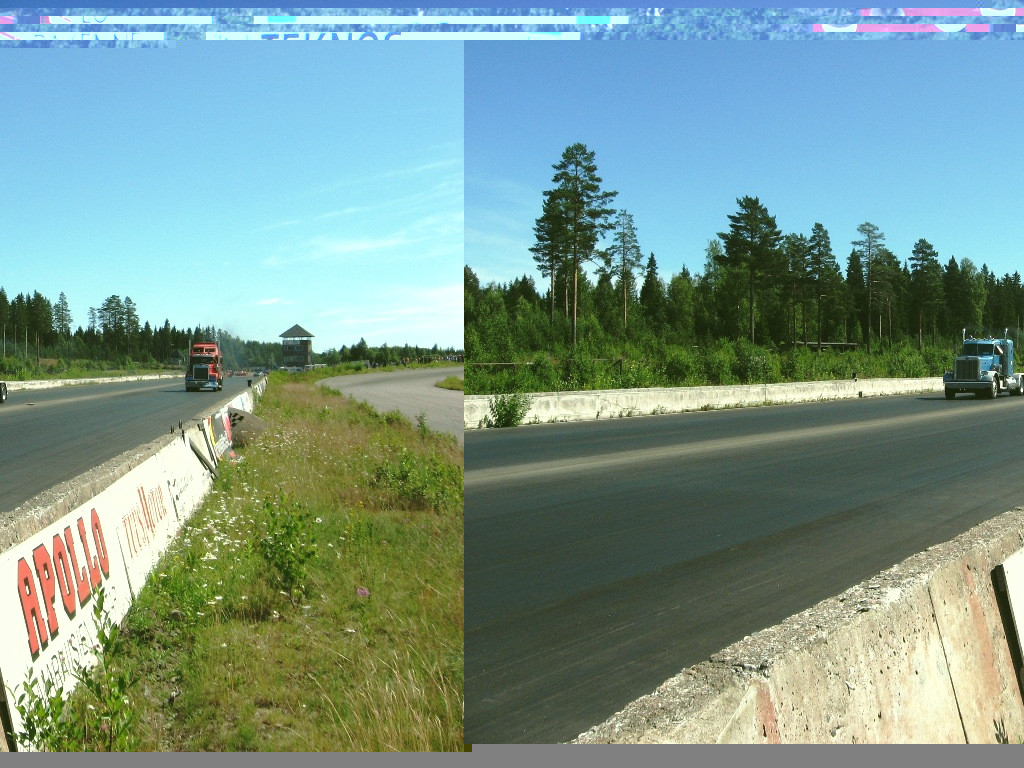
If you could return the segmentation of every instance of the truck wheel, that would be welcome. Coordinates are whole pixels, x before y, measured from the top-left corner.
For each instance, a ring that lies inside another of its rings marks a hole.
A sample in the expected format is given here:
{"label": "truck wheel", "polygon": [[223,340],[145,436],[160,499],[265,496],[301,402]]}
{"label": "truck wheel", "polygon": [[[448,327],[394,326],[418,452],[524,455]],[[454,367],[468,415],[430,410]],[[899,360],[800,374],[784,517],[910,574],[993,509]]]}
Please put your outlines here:
{"label": "truck wheel", "polygon": [[946,388],[945,393],[945,397],[947,400],[951,400],[955,399],[956,392],[952,390]]}
{"label": "truck wheel", "polygon": [[6,383],[0,382],[0,405],[7,401],[7,388]]}

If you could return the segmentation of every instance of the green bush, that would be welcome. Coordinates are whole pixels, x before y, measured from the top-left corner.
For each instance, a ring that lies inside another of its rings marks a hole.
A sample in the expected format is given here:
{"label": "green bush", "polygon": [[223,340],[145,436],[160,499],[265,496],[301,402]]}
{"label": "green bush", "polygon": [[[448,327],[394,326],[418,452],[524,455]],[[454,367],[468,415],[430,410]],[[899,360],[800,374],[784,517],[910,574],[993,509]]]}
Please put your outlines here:
{"label": "green bush", "polygon": [[704,348],[701,360],[703,377],[711,384],[718,385],[732,385],[742,383],[736,373],[739,363],[733,343],[725,339],[718,339]]}
{"label": "green bush", "polygon": [[122,653],[125,645],[119,626],[113,622],[104,606],[106,592],[101,587],[94,595],[93,618],[97,641],[90,650],[95,666],[90,669],[88,663],[74,662],[70,673],[79,685],[67,696],[52,677],[37,678],[31,666],[20,694],[11,698],[22,720],[22,730],[17,735],[20,743],[39,751],[64,752],[87,751],[133,751],[135,742],[130,729],[136,717],[127,694],[139,678],[111,662],[112,658]]}
{"label": "green bush", "polygon": [[664,366],[664,374],[667,386],[695,386],[705,384],[706,380],[702,372],[702,364],[700,358],[691,349],[678,347],[667,350]]}
{"label": "green bush", "polygon": [[525,392],[540,392],[557,391],[559,387],[559,372],[546,354],[538,354],[534,357],[530,372],[536,386],[531,388],[518,390]]}
{"label": "green bush", "polygon": [[462,501],[463,480],[458,467],[434,453],[424,457],[402,448],[397,461],[387,461],[377,466],[374,472],[374,481],[378,488],[392,496],[397,506],[404,509],[435,511],[441,513],[452,512]]}
{"label": "green bush", "polygon": [[627,389],[640,388],[649,388],[663,386],[663,379],[657,366],[649,363],[628,360],[622,362],[622,369],[617,382],[617,388]]}
{"label": "green bush", "polygon": [[520,425],[529,409],[532,398],[527,395],[518,393],[496,395],[490,399],[489,407],[490,415],[485,418],[485,426],[499,428],[513,427]]}
{"label": "green bush", "polygon": [[561,381],[564,389],[570,391],[583,390],[593,388],[593,382],[597,381],[599,377],[595,361],[587,355],[575,351],[563,360],[561,368]]}
{"label": "green bush", "polygon": [[780,362],[776,352],[743,340],[736,343],[736,353],[737,361],[734,372],[739,381],[746,384],[763,383],[776,383],[782,381],[782,376]]}
{"label": "green bush", "polygon": [[305,591],[306,569],[309,562],[316,553],[314,523],[312,515],[302,504],[289,502],[286,496],[281,495],[277,502],[268,501],[263,505],[267,518],[265,534],[257,541],[257,551],[273,569],[282,589],[290,595]]}

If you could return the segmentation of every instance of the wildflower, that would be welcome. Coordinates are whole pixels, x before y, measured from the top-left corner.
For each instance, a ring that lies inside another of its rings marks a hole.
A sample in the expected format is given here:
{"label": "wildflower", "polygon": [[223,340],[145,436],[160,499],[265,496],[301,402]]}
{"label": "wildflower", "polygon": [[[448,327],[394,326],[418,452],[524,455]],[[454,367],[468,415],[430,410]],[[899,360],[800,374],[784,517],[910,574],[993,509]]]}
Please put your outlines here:
{"label": "wildflower", "polygon": [[356,594],[361,597],[366,597],[370,596],[370,591],[364,587],[360,587],[356,589]]}

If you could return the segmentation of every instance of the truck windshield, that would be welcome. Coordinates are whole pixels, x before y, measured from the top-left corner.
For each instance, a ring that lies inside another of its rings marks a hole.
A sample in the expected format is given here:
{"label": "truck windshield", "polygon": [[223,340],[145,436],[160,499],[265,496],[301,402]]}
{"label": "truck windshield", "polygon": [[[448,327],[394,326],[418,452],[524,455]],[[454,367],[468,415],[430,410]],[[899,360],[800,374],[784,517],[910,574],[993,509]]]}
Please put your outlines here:
{"label": "truck windshield", "polygon": [[966,356],[984,356],[993,354],[993,344],[973,343],[966,343],[963,347],[962,354]]}
{"label": "truck windshield", "polygon": [[193,355],[190,359],[195,363],[213,363],[213,356]]}

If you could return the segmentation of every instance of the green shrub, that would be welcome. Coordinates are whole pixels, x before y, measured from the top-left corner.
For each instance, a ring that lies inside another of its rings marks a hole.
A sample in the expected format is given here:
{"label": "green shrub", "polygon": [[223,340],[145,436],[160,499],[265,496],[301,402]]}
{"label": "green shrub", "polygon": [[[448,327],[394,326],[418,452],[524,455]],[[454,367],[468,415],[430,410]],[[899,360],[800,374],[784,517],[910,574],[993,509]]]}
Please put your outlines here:
{"label": "green shrub", "polygon": [[703,349],[702,360],[702,372],[704,377],[710,384],[721,385],[730,385],[742,383],[736,373],[739,363],[733,343],[725,339],[719,339],[711,343]]}
{"label": "green shrub", "polygon": [[70,672],[78,684],[76,690],[66,696],[59,685],[50,677],[36,678],[34,668],[30,668],[20,694],[11,699],[22,720],[22,731],[17,734],[20,743],[39,751],[64,752],[89,751],[133,751],[134,743],[130,728],[136,717],[127,695],[139,678],[114,664],[109,659],[123,652],[125,644],[118,625],[112,622],[104,606],[105,592],[101,587],[94,595],[93,618],[97,641],[90,650],[96,663],[92,669],[80,661]]}
{"label": "green shrub", "polygon": [[618,387],[623,389],[646,388],[658,387],[663,385],[663,381],[657,366],[640,362],[627,360],[622,362],[622,370],[617,383]]}
{"label": "green shrub", "polygon": [[458,467],[434,453],[425,456],[413,453],[403,448],[396,461],[390,460],[379,464],[374,471],[374,482],[379,489],[389,494],[399,508],[435,511],[448,514],[462,503],[463,479]]}
{"label": "green shrub", "polygon": [[305,591],[306,566],[316,553],[314,521],[310,512],[303,504],[290,502],[283,493],[276,502],[270,501],[264,502],[264,510],[267,516],[266,531],[257,542],[257,551],[273,569],[282,589],[290,595]]}
{"label": "green shrub", "polygon": [[686,348],[678,347],[669,349],[666,355],[664,366],[664,375],[667,386],[695,386],[707,383],[701,369],[701,360],[693,350]]}
{"label": "green shrub", "polygon": [[776,383],[783,380],[780,363],[777,353],[773,351],[744,340],[736,344],[737,363],[734,369],[735,376],[743,383],[749,384],[758,383]]}
{"label": "green shrub", "polygon": [[544,392],[557,391],[559,386],[559,373],[546,354],[537,354],[534,358],[530,370],[535,386],[528,389],[523,389],[518,391],[531,392]]}
{"label": "green shrub", "polygon": [[490,415],[485,418],[485,426],[501,428],[517,426],[521,424],[529,409],[532,398],[527,395],[518,393],[496,395],[490,399],[489,407]]}
{"label": "green shrub", "polygon": [[594,383],[600,379],[595,361],[587,355],[576,351],[564,358],[561,369],[561,381],[564,389],[570,391],[590,389],[594,389]]}

